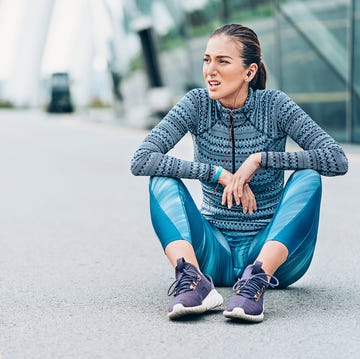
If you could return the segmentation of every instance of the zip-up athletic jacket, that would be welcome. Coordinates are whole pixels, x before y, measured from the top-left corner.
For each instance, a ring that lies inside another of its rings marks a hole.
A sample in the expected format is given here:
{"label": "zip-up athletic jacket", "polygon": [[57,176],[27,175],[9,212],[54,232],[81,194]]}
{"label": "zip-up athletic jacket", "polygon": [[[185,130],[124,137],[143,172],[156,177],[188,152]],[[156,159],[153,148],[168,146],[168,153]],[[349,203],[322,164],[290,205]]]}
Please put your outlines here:
{"label": "zip-up athletic jacket", "polygon": [[[134,175],[156,176],[197,179],[201,181],[203,196],[201,211],[206,218],[218,228],[222,230],[242,232],[251,235],[256,233],[268,224],[274,213],[284,185],[284,170],[314,169],[322,175],[329,176],[344,175],[348,169],[348,161],[341,147],[304,112],[297,104],[281,91],[269,90],[253,90],[249,88],[248,97],[243,107],[233,110],[227,109],[217,100],[210,99],[206,89],[195,89],[190,91],[174,106],[160,123],[152,129],[135,153],[131,165],[131,170]],[[261,165],[249,184],[257,200],[257,210],[251,215],[242,213],[242,207],[236,205],[229,209],[221,203],[222,187],[214,182],[216,166],[221,166],[234,174],[249,155],[261,151]],[[168,151],[172,149],[187,132],[191,133],[194,145],[194,161],[187,161],[167,155]],[[295,152],[285,152],[285,148],[287,136],[291,137],[303,150]]]}

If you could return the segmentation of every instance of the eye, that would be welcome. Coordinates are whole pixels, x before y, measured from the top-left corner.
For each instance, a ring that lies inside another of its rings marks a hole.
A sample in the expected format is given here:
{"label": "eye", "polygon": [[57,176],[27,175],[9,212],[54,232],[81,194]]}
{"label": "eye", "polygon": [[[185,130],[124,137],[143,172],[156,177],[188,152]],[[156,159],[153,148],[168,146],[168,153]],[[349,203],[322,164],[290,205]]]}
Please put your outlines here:
{"label": "eye", "polygon": [[227,61],[223,59],[221,59],[220,62],[222,64],[229,64],[229,61]]}
{"label": "eye", "polygon": [[206,63],[210,62],[209,61],[209,58],[203,58],[203,62]]}

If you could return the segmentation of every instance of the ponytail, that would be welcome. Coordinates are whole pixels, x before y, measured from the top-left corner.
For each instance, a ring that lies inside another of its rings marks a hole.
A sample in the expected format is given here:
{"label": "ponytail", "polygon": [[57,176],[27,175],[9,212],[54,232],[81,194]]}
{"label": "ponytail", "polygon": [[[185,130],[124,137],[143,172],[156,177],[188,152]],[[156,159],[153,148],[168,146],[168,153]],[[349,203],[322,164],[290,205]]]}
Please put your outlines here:
{"label": "ponytail", "polygon": [[267,73],[265,65],[263,61],[260,61],[260,63],[258,67],[258,71],[257,71],[255,76],[250,83],[250,87],[254,90],[256,90],[261,89],[259,90],[265,89],[266,85],[267,75]]}

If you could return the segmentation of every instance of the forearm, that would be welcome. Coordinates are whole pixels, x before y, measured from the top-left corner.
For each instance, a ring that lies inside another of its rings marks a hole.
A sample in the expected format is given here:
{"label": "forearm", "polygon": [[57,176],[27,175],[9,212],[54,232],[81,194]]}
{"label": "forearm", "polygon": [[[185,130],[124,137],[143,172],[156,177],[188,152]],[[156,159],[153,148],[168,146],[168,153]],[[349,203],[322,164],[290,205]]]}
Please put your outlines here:
{"label": "forearm", "polygon": [[135,154],[131,166],[131,170],[134,175],[141,176],[160,176],[180,178],[196,179],[207,182],[212,182],[216,171],[216,166],[198,162],[184,160],[158,152],[147,151],[140,148]]}
{"label": "forearm", "polygon": [[277,105],[281,110],[278,115],[279,123],[279,127],[283,133],[291,137],[303,150],[298,152],[268,152],[262,155],[262,167],[286,170],[313,169],[326,176],[344,175],[348,169],[348,161],[343,150],[339,144],[327,133],[307,114],[287,96],[284,95],[281,102]]}
{"label": "forearm", "polygon": [[169,151],[190,131],[193,135],[197,130],[197,124],[199,120],[196,93],[191,91],[173,108],[157,126],[155,126],[142,143],[134,155],[131,162],[131,170],[134,175],[143,176],[164,176],[182,178],[196,179],[207,182],[214,181],[216,166],[196,161],[187,161],[168,155]]}
{"label": "forearm", "polygon": [[296,152],[263,152],[261,155],[261,167],[274,169],[285,170],[313,169],[326,176],[331,176],[342,175],[346,173],[348,168],[348,163],[344,153],[340,147],[336,147],[334,148],[305,150]]}

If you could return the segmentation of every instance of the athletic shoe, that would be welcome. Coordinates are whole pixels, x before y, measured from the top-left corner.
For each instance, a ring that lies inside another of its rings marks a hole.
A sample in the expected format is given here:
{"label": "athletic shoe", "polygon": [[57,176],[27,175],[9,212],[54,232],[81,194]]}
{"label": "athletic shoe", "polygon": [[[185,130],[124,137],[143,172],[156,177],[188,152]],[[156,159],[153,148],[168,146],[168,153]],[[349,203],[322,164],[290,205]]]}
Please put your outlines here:
{"label": "athletic shoe", "polygon": [[202,274],[196,267],[189,263],[185,262],[184,258],[178,258],[175,270],[176,281],[169,287],[168,296],[175,295],[168,307],[168,317],[171,319],[175,319],[190,314],[198,314],[215,308],[223,304],[223,297],[218,293],[214,287],[211,277],[207,275]]}
{"label": "athletic shoe", "polygon": [[[264,319],[263,308],[263,299],[265,290],[269,287],[276,287],[279,283],[276,277],[267,275],[262,268],[262,262],[258,261],[254,264],[247,266],[241,278],[237,281],[233,287],[234,293],[230,300],[226,309],[223,313],[225,317],[230,318],[240,319],[253,322],[260,322]],[[271,283],[271,279],[274,279],[275,283]],[[270,276],[270,282],[267,280]]]}

